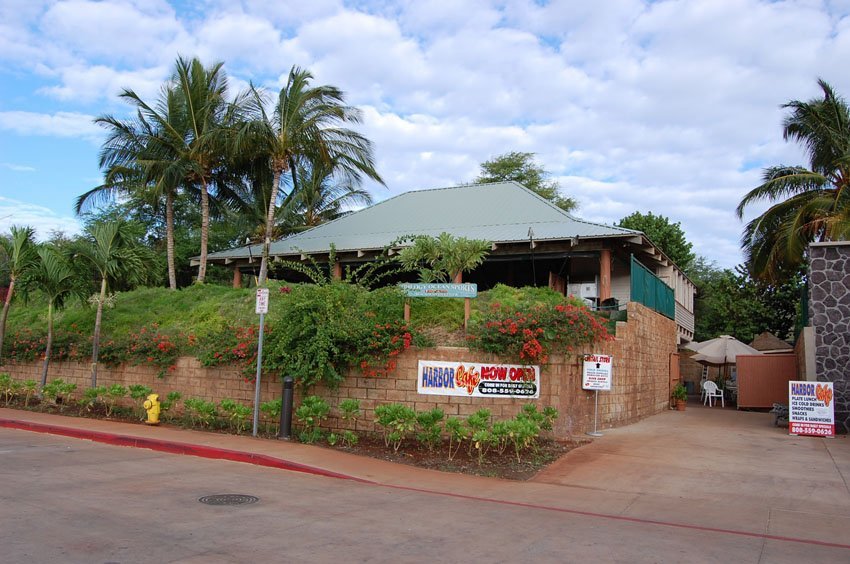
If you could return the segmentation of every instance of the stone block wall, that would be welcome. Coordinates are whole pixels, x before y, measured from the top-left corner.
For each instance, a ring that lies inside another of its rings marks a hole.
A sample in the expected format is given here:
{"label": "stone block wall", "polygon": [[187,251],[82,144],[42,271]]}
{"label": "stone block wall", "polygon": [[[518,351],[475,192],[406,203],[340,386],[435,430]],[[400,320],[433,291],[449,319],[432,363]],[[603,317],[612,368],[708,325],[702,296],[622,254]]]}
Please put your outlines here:
{"label": "stone block wall", "polygon": [[[418,411],[439,407],[449,416],[466,416],[481,408],[489,408],[497,420],[514,417],[526,403],[533,402],[541,409],[551,405],[561,412],[554,429],[557,437],[567,438],[593,429],[594,394],[581,389],[582,364],[580,354],[569,357],[553,356],[541,370],[540,399],[475,398],[423,395],[417,393],[418,359],[479,362],[498,361],[495,356],[464,348],[438,347],[425,349],[412,348],[399,356],[397,369],[387,377],[367,378],[354,369],[337,390],[318,385],[310,393],[323,397],[335,408],[342,399],[358,398],[364,414],[356,424],[357,431],[374,431],[373,412],[376,405],[395,402],[402,403]],[[599,393],[599,428],[603,429],[632,423],[669,408],[670,392],[669,371],[671,354],[676,352],[676,323],[638,303],[628,303],[628,322],[618,322],[616,339],[578,352],[608,354],[614,357],[612,391]],[[238,370],[229,367],[205,368],[194,358],[181,358],[176,368],[163,379],[157,378],[155,369],[144,367],[99,368],[98,385],[145,384],[163,396],[172,390],[181,392],[184,398],[195,397],[217,402],[227,397],[247,404],[253,403],[254,387],[252,382],[245,382]],[[88,365],[73,363],[52,363],[49,379],[62,378],[77,385],[80,392],[91,383]],[[39,363],[9,364],[1,369],[19,379],[38,379],[41,369]],[[261,402],[281,397],[281,378],[265,374],[261,383]],[[344,429],[345,424],[332,416],[327,423],[327,428]],[[300,393],[296,392],[295,406],[300,402]]]}
{"label": "stone block wall", "polygon": [[[126,386],[138,384],[148,386],[163,398],[171,391],[179,391],[184,399],[191,397],[218,402],[222,399],[229,398],[244,403],[253,403],[254,393],[254,382],[245,382],[240,371],[229,366],[215,367],[204,367],[194,357],[180,357],[173,371],[162,378],[157,377],[158,369],[152,367],[123,365],[116,367],[98,366],[98,386],[108,386],[119,384]],[[91,382],[90,365],[76,362],[50,362],[48,382],[58,378],[77,385],[77,396],[81,396],[83,390],[89,387]],[[39,361],[31,363],[11,363],[0,367],[0,371],[10,373],[14,379],[40,381],[43,364]],[[280,379],[272,375],[264,375],[261,381],[261,396],[263,401],[280,397],[283,388]]]}
{"label": "stone block wall", "polygon": [[810,244],[809,285],[810,290],[809,309],[809,320],[814,329],[816,381],[833,381],[834,393],[836,432],[850,433],[850,242],[831,242]]}
{"label": "stone block wall", "polygon": [[703,365],[692,359],[697,352],[685,349],[680,349],[680,375],[683,382],[690,382],[690,393],[697,394],[701,392],[700,387],[703,369]]}

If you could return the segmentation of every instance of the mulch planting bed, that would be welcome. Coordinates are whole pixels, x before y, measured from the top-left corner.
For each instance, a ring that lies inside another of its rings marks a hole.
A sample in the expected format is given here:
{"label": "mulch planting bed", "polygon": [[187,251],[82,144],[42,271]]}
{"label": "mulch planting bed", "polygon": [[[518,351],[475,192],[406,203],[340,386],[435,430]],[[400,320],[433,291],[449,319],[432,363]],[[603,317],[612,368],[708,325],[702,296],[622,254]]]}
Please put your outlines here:
{"label": "mulch planting bed", "polygon": [[452,460],[448,460],[448,441],[432,451],[412,441],[406,443],[395,453],[391,447],[386,447],[381,437],[362,437],[355,447],[328,447],[360,455],[423,468],[447,472],[451,472],[514,480],[526,480],[571,450],[590,442],[589,440],[579,440],[564,442],[547,439],[539,440],[537,446],[521,453],[519,462],[511,446],[501,454],[493,450],[489,451],[480,464],[475,449],[470,453],[468,447],[468,442],[464,442]]}

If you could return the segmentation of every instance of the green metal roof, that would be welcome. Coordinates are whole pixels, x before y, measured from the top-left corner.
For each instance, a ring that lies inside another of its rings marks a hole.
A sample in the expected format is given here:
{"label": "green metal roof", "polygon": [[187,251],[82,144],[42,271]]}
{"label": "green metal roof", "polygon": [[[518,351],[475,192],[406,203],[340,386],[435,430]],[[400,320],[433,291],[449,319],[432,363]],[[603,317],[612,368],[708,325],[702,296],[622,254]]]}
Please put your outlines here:
{"label": "green metal roof", "polygon": [[[340,218],[272,243],[270,252],[272,256],[321,253],[329,252],[332,243],[338,252],[379,250],[405,235],[437,235],[446,231],[455,236],[486,240],[497,244],[529,241],[531,232],[535,241],[616,237],[639,235],[637,231],[585,221],[572,216],[514,181],[406,192]],[[250,258],[247,246],[209,254],[211,260]],[[250,249],[250,256],[260,257],[261,245],[253,245]]]}

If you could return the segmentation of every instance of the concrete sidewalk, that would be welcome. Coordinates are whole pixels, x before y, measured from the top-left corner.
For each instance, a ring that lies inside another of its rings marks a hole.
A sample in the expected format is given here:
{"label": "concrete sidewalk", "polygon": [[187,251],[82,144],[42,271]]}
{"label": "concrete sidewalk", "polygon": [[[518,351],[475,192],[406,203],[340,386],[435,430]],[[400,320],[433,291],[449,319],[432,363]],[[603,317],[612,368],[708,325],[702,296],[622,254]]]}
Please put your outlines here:
{"label": "concrete sidewalk", "polygon": [[239,461],[371,483],[386,487],[628,521],[642,522],[662,527],[704,530],[708,533],[787,541],[796,545],[827,545],[850,551],[847,533],[850,528],[850,443],[845,436],[834,439],[792,437],[773,427],[771,415],[690,406],[686,412],[666,412],[631,426],[610,430],[589,445],[574,450],[528,482],[515,482],[431,471],[353,455],[331,449],[267,439],[49,415],[34,412],[0,409],[0,427],[61,434],[115,444]]}

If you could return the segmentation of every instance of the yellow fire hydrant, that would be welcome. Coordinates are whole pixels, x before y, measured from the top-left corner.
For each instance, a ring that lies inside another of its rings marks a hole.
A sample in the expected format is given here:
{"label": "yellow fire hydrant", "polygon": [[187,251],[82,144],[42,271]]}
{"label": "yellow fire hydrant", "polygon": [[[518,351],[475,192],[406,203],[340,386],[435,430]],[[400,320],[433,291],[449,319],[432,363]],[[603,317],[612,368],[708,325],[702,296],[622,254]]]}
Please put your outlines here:
{"label": "yellow fire hydrant", "polygon": [[144,409],[147,411],[147,419],[144,423],[151,425],[158,425],[161,408],[158,394],[149,394],[146,400],[143,404]]}

